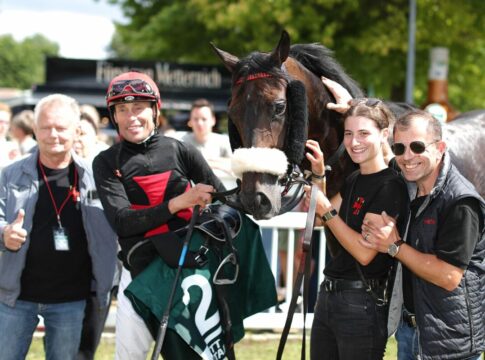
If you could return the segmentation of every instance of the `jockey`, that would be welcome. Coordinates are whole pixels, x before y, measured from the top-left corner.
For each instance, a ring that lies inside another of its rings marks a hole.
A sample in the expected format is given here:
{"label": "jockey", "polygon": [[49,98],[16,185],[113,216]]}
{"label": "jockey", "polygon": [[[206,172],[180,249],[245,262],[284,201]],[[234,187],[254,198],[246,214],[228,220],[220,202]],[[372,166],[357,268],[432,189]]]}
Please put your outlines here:
{"label": "jockey", "polygon": [[[187,225],[195,205],[205,206],[212,201],[211,192],[224,190],[223,185],[213,173],[200,153],[194,147],[156,133],[156,121],[162,104],[159,91],[154,81],[144,73],[131,71],[115,77],[109,85],[106,97],[110,119],[120,135],[121,141],[98,155],[93,163],[96,184],[107,218],[119,237],[123,267],[119,293],[116,326],[116,359],[125,360],[146,359],[153,338],[142,319],[134,310],[124,291],[133,277],[139,274],[159,255],[167,264],[176,266],[183,242],[172,232]],[[168,329],[162,351],[163,357],[171,359],[200,359],[199,355],[188,346],[175,331]],[[195,266],[194,254],[188,253],[186,260],[186,266]],[[168,292],[173,284],[163,283],[158,285],[166,287]]]}

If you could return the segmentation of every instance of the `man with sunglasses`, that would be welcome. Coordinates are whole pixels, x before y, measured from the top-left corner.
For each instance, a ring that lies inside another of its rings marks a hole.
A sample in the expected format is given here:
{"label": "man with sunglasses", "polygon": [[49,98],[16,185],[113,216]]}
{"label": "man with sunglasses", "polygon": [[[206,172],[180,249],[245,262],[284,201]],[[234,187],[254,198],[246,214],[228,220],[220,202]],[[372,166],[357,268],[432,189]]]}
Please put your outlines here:
{"label": "man with sunglasses", "polygon": [[[174,231],[185,226],[192,215],[192,209],[196,204],[202,207],[211,202],[211,193],[215,190],[223,190],[223,186],[213,173],[200,153],[194,147],[157,133],[156,122],[161,106],[160,93],[155,83],[147,74],[131,71],[117,76],[111,81],[106,96],[110,119],[120,135],[121,142],[100,153],[93,162],[96,184],[108,219],[119,236],[123,266],[118,301],[116,328],[116,359],[136,360],[146,358],[153,339],[141,317],[135,311],[123,292],[135,276],[139,274],[159,255],[169,264],[176,266],[182,249],[182,240],[174,235]],[[165,358],[177,359],[183,354],[185,359],[200,358],[174,331],[168,329],[162,351]],[[195,266],[195,254],[188,252],[185,263],[189,266]],[[172,284],[160,284],[169,290]],[[198,184],[191,186],[191,182]]]}
{"label": "man with sunglasses", "polygon": [[410,186],[411,204],[410,222],[405,239],[400,240],[394,229],[394,220],[383,214],[388,229],[378,229],[370,221],[362,227],[367,239],[361,243],[397,258],[402,263],[403,295],[402,318],[396,333],[398,344],[398,359],[478,359],[485,348],[485,329],[483,316],[485,309],[485,266],[483,262],[485,251],[484,222],[485,214],[485,203],[471,183],[466,180],[451,163],[450,156],[442,139],[442,130],[440,122],[430,114],[420,109],[404,114],[395,124],[393,149],[396,162]]}

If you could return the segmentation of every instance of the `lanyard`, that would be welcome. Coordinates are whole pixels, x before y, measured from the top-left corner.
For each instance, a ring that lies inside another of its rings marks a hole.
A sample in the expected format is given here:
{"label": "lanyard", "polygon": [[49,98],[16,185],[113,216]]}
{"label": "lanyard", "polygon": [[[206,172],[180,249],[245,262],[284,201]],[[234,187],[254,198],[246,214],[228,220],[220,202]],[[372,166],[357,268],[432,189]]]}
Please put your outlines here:
{"label": "lanyard", "polygon": [[59,210],[56,203],[50,186],[42,164],[39,157],[39,165],[44,181],[49,193],[56,215],[58,223],[60,228],[62,227],[61,220],[60,216],[63,209],[70,197],[72,197],[75,202],[79,201],[79,193],[76,189],[78,177],[76,168],[74,166],[74,185],[69,187],[69,191],[67,197],[62,203]]}

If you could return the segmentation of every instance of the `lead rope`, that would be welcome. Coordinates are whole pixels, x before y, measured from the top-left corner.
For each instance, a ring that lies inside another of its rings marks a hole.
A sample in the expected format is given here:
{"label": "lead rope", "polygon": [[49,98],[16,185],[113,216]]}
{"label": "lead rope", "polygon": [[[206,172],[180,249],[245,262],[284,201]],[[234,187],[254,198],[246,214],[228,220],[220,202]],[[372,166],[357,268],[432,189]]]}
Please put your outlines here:
{"label": "lead rope", "polygon": [[280,340],[276,359],[281,360],[292,322],[293,317],[295,312],[300,289],[303,281],[303,334],[301,354],[301,359],[304,360],[306,353],[306,328],[305,326],[308,302],[308,298],[309,278],[310,280],[312,238],[316,209],[318,187],[312,184],[311,187],[311,193],[309,209],[307,215],[306,224],[304,232],[304,238],[301,251],[299,255],[300,260],[299,264],[297,277],[294,283],[292,297],[290,303],[284,328]]}

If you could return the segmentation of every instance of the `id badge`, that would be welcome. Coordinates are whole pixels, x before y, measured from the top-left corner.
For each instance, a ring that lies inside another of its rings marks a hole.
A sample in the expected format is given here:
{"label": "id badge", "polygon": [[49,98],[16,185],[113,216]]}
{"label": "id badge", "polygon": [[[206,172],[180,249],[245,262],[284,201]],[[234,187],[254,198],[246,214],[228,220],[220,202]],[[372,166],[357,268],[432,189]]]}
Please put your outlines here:
{"label": "id badge", "polygon": [[55,246],[55,250],[60,251],[69,251],[69,240],[66,229],[62,227],[54,227],[53,232],[54,242]]}

